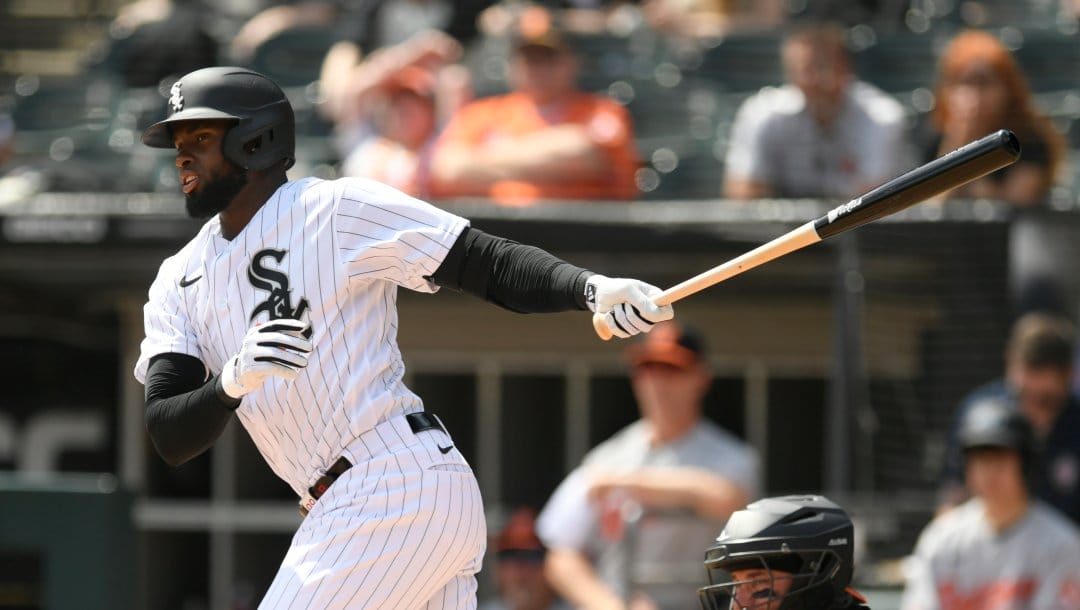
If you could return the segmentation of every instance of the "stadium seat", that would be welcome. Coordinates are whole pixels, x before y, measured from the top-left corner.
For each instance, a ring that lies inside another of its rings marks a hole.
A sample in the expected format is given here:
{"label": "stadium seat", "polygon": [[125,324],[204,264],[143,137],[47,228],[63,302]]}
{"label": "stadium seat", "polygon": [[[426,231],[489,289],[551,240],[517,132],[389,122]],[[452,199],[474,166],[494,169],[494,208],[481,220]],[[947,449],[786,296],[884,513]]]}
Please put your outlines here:
{"label": "stadium seat", "polygon": [[283,31],[265,41],[256,48],[248,67],[269,77],[283,87],[305,86],[318,79],[323,59],[336,39],[333,31],[325,27],[299,27]]}

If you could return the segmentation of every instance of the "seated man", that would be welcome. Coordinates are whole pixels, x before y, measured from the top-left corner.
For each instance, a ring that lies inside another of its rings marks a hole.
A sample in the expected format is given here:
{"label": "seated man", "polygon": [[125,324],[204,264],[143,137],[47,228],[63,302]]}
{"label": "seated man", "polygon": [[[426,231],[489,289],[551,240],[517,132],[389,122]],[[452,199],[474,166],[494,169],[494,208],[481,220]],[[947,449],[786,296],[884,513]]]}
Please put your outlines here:
{"label": "seated man", "polygon": [[637,193],[634,177],[638,161],[632,125],[627,111],[609,98],[583,93],[576,86],[578,61],[545,10],[533,6],[521,16],[508,77],[514,92],[475,101],[461,109],[451,120],[436,145],[432,162],[433,196],[438,198],[461,197],[486,197],[507,205],[527,205],[543,199],[632,199]]}
{"label": "seated man", "polygon": [[971,406],[961,422],[958,437],[963,453],[966,484],[974,497],[960,506],[935,518],[923,531],[906,570],[907,582],[900,610],[962,610],[975,609],[1048,610],[1074,610],[1080,606],[1080,535],[1066,518],[1031,496],[1029,485],[1038,457],[1031,425],[1015,406],[1005,399],[987,398]]}
{"label": "seated man", "polygon": [[737,199],[751,199],[767,197],[820,197],[846,200],[863,193],[909,168],[903,109],[894,99],[872,86],[854,78],[841,29],[825,26],[814,26],[792,32],[783,42],[781,51],[784,69],[790,85],[765,89],[746,100],[735,117],[725,164],[724,196]]}
{"label": "seated man", "polygon": [[498,596],[480,605],[480,610],[569,610],[559,599],[544,576],[544,562],[547,550],[535,533],[535,511],[530,508],[519,508],[511,514],[506,524],[495,538],[492,544],[495,556],[494,577]]}
{"label": "seated man", "polygon": [[[631,384],[642,417],[587,453],[581,466],[569,474],[552,495],[539,518],[537,531],[548,547],[547,572],[555,589],[577,608],[617,608],[627,600],[665,610],[683,610],[694,601],[689,583],[701,584],[700,557],[694,543],[714,533],[730,514],[756,495],[759,488],[759,456],[754,449],[702,416],[703,401],[712,381],[702,337],[692,329],[675,322],[656,326],[652,339],[627,348],[631,367]],[[635,512],[645,515],[636,521],[626,517]]]}
{"label": "seated man", "polygon": [[[1072,391],[1075,329],[1069,320],[1043,313],[1032,313],[1024,316],[1015,323],[1006,347],[1004,379],[986,384],[972,391],[959,408],[957,420],[962,420],[971,406],[988,397],[1009,399],[1028,420],[1041,447],[1041,459],[1030,481],[1033,494],[1061,512],[1075,523],[1080,523],[1080,402]],[[955,427],[948,441],[942,489],[942,509],[953,507],[966,499],[963,476],[962,459]]]}
{"label": "seated man", "polygon": [[705,567],[711,584],[698,590],[703,610],[755,609],[760,610],[868,610],[861,596],[848,587],[853,573],[853,523],[840,507],[822,496],[786,496],[760,500],[733,514],[714,544],[706,552]]}

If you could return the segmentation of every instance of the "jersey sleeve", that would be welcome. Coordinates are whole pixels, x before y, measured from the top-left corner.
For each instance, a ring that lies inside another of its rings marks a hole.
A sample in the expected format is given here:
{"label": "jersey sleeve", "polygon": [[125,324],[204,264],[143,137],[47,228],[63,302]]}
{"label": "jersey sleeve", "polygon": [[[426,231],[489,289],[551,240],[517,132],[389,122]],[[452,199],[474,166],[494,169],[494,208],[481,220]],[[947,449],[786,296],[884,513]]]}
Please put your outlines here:
{"label": "jersey sleeve", "polygon": [[921,534],[917,543],[914,552],[904,560],[903,569],[905,580],[905,584],[900,603],[900,610],[940,610],[935,574],[933,568],[933,556],[937,538],[936,529],[936,522],[932,522]]}
{"label": "jersey sleeve", "polygon": [[177,353],[189,355],[202,360],[199,345],[190,323],[186,307],[179,292],[177,283],[180,276],[179,257],[171,257],[162,264],[156,278],[150,287],[148,300],[144,306],[144,322],[145,336],[140,346],[140,353],[133,373],[140,383],[145,383],[148,364],[153,357],[165,353]]}
{"label": "jersey sleeve", "polygon": [[767,113],[764,108],[765,102],[760,93],[747,99],[736,114],[731,131],[728,150],[725,157],[725,172],[738,179],[769,182],[769,167],[766,159]]}
{"label": "jersey sleeve", "polygon": [[588,486],[584,469],[580,467],[570,473],[557,488],[539,515],[537,521],[537,535],[548,548],[567,548],[583,552],[587,549],[591,533],[594,529],[596,517],[595,512],[589,505],[588,494]]}
{"label": "jersey sleeve", "polygon": [[1042,577],[1031,606],[1033,608],[1044,608],[1054,610],[1069,610],[1080,608],[1080,541],[1072,531],[1056,539],[1032,543],[1043,549],[1057,545],[1056,552],[1043,552],[1038,555],[1042,565],[1039,572]]}
{"label": "jersey sleeve", "polygon": [[334,228],[339,258],[350,281],[382,279],[416,291],[434,293],[439,287],[429,278],[441,264],[452,246],[468,224],[467,220],[375,181],[355,178],[345,180],[334,216]]}

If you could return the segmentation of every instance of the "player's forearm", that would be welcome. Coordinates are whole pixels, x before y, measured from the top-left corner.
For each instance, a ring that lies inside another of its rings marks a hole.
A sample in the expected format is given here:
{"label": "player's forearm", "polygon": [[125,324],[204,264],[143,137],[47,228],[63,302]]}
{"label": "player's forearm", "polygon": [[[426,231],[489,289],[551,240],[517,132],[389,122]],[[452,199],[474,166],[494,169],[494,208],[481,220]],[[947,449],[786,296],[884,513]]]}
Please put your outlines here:
{"label": "player's forearm", "polygon": [[703,469],[689,467],[655,468],[640,470],[629,474],[598,478],[594,483],[593,491],[603,495],[620,489],[647,507],[655,509],[676,508],[690,509],[702,517],[719,521],[726,520],[733,511],[743,508],[750,499],[741,487],[728,480]]}
{"label": "player's forearm", "polygon": [[449,145],[437,153],[432,165],[433,179],[449,194],[466,194],[485,190],[499,181],[518,180],[540,183],[548,183],[592,177],[610,171],[603,149],[580,126],[564,126],[548,129],[540,133],[509,139],[503,142],[481,146]]}
{"label": "player's forearm", "polygon": [[499,143],[485,151],[484,157],[491,163],[495,164],[505,173],[518,179],[542,182],[555,182],[570,179],[585,179],[607,173],[609,169],[603,147],[599,145],[582,125],[564,125],[546,129],[542,131]]}
{"label": "player's forearm", "polygon": [[701,469],[691,468],[677,468],[675,469],[658,469],[648,472],[642,482],[642,493],[654,503],[661,504],[670,499],[680,499],[687,506],[703,517],[720,521],[726,520],[731,513],[744,507],[750,499],[742,488],[728,480]]}
{"label": "player's forearm", "polygon": [[222,433],[239,401],[225,395],[216,376],[206,380],[203,364],[193,357],[179,354],[164,354],[153,359],[149,365],[146,380],[146,401],[145,424],[154,445],[164,461],[173,466],[182,464],[206,451]]}
{"label": "player's forearm", "polygon": [[585,282],[593,273],[568,263],[539,248],[518,243],[470,228],[463,232],[432,277],[433,281],[440,286],[467,292],[506,309],[522,313],[539,313],[578,310],[586,310]]}
{"label": "player's forearm", "polygon": [[767,184],[747,178],[740,177],[729,175],[726,179],[724,185],[724,197],[743,200],[763,198],[771,195],[771,190]]}
{"label": "player's forearm", "polygon": [[580,552],[570,549],[549,549],[545,563],[545,573],[554,589],[575,608],[581,610],[623,610],[625,604],[606,584],[602,582],[589,562]]}

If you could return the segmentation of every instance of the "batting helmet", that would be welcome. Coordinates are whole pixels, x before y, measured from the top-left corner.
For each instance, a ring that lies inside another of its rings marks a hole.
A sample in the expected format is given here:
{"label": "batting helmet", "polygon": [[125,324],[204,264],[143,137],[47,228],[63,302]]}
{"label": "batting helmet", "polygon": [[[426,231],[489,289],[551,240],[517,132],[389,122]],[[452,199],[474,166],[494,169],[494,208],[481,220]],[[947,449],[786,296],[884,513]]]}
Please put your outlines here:
{"label": "batting helmet", "polygon": [[174,146],[170,126],[183,121],[215,119],[223,119],[237,121],[226,134],[223,144],[223,152],[226,158],[244,169],[263,170],[284,159],[286,169],[293,165],[295,158],[295,122],[293,110],[283,91],[267,77],[248,69],[237,67],[211,67],[190,72],[172,85],[168,102],[169,117],[148,127],[142,135],[142,142],[151,147],[170,148]]}
{"label": "batting helmet", "polygon": [[995,396],[981,399],[970,406],[963,415],[959,427],[957,437],[960,448],[965,451],[978,448],[1003,448],[1017,451],[1020,455],[1025,479],[1030,483],[1037,467],[1036,444],[1033,430],[1028,420],[1020,411],[1012,398]]}
{"label": "batting helmet", "polygon": [[[760,500],[732,514],[715,544],[706,550],[705,565],[710,585],[699,590],[699,599],[704,610],[724,610],[758,607],[771,610],[824,610],[858,604],[847,592],[853,570],[853,524],[844,510],[823,496],[785,496]],[[741,570],[761,570],[750,580],[736,580],[732,573]],[[778,575],[773,571],[783,571],[786,575]]]}

